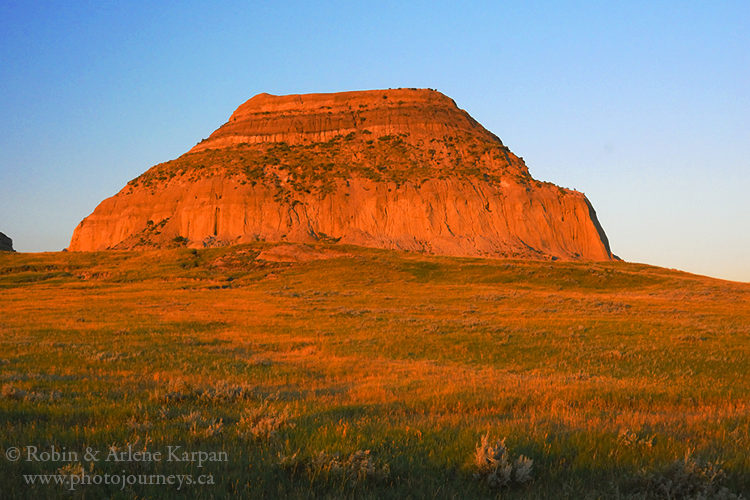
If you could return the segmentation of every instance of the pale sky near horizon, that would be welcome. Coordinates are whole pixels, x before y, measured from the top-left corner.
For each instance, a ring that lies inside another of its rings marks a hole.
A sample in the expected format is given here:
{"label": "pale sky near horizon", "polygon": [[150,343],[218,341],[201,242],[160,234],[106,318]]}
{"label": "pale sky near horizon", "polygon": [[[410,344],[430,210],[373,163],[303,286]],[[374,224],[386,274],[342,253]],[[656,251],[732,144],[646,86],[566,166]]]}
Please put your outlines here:
{"label": "pale sky near horizon", "polygon": [[625,259],[738,281],[750,281],[750,1],[583,2],[301,2],[33,2],[5,0],[0,6],[0,230],[12,238],[19,251],[57,251],[67,246],[74,227],[102,201],[154,164],[176,158],[221,125],[238,105],[259,92],[279,94],[429,86],[449,96],[526,161],[534,177],[585,192],[593,204],[614,252]]}

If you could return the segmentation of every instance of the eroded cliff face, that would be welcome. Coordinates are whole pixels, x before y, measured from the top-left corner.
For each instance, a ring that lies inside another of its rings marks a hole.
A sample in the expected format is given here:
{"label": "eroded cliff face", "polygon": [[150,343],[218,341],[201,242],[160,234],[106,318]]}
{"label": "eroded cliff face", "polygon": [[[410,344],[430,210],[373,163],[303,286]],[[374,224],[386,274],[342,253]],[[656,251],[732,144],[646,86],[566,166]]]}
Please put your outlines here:
{"label": "eroded cliff face", "polygon": [[254,143],[285,142],[289,144],[325,142],[338,135],[345,135],[367,130],[377,137],[408,133],[411,141],[441,139],[447,136],[470,136],[499,142],[498,138],[482,127],[464,111],[458,108],[453,100],[436,91],[421,89],[391,89],[380,91],[363,91],[322,94],[275,96],[263,93],[255,96],[237,108],[227,123],[215,131],[209,138],[195,146],[190,152],[230,146],[242,143]]}
{"label": "eroded cliff face", "polygon": [[305,242],[324,241],[449,255],[602,260],[612,259],[607,239],[588,200],[581,193],[531,179],[525,164],[450,99],[434,90],[394,90],[284,96],[257,95],[239,107],[226,124],[177,160],[158,165],[130,183],[118,194],[104,201],[75,229],[69,250],[95,250],[188,244],[196,247],[233,244],[259,240]]}

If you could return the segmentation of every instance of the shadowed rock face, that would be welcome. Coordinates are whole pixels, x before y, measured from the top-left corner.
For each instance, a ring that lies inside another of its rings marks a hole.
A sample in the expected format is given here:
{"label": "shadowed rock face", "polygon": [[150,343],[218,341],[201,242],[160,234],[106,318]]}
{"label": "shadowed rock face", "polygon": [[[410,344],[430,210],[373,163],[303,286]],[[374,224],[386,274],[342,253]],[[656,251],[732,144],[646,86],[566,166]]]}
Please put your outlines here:
{"label": "shadowed rock face", "polygon": [[1,232],[0,233],[0,251],[14,251],[12,245],[12,239],[7,236]]}
{"label": "shadowed rock face", "polygon": [[176,245],[201,246],[224,245],[260,240],[305,242],[326,241],[448,255],[605,260],[612,258],[607,239],[588,200],[581,193],[532,179],[523,161],[446,96],[433,90],[401,89],[393,90],[278,96],[259,94],[241,105],[223,126],[178,159],[158,165],[132,181],[116,195],[104,201],[74,231],[69,250],[94,250]]}

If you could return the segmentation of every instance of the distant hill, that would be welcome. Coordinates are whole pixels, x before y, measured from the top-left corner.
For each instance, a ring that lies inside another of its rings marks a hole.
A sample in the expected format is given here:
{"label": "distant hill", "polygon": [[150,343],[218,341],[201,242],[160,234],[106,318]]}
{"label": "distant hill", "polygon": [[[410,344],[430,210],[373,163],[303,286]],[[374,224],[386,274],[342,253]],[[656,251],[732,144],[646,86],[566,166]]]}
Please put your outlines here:
{"label": "distant hill", "polygon": [[103,203],[75,229],[69,249],[81,251],[159,246],[220,246],[254,241],[331,242],[458,256],[486,256],[577,260],[612,260],[608,240],[584,194],[533,179],[522,159],[513,154],[501,141],[443,94],[429,89],[396,89],[353,92],[278,96],[259,94],[241,105],[225,124],[178,159],[154,166]]}
{"label": "distant hill", "polygon": [[0,232],[0,251],[14,251],[13,247],[12,246],[12,239],[5,235],[4,233]]}

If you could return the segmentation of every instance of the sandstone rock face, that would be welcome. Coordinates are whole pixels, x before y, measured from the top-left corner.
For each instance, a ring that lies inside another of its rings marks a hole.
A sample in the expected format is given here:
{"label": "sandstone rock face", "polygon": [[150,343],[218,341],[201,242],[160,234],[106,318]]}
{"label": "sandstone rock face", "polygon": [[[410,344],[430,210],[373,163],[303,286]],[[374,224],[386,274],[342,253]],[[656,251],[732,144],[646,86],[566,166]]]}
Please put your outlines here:
{"label": "sandstone rock face", "polygon": [[279,96],[259,94],[239,107],[228,122],[180,158],[156,166],[129,183],[120,193],[104,201],[75,229],[69,249],[83,251],[151,246],[187,245],[197,247],[258,241],[333,242],[448,255],[601,260],[613,259],[607,239],[588,200],[581,193],[532,179],[523,161],[447,97],[433,90],[402,89],[394,90]]}
{"label": "sandstone rock face", "polygon": [[369,130],[376,138],[391,134],[408,133],[410,143],[423,139],[429,140],[454,135],[470,135],[490,141],[500,141],[497,137],[482,127],[464,111],[459,109],[453,100],[437,91],[409,89],[394,89],[382,91],[369,91],[279,96],[259,94],[244,103],[233,113],[228,122],[217,130],[206,140],[195,146],[190,152],[245,143],[285,142],[289,144],[297,144],[307,142],[325,142],[337,136]]}
{"label": "sandstone rock face", "polygon": [[14,251],[13,247],[12,246],[12,239],[7,236],[1,232],[0,233],[0,251]]}

